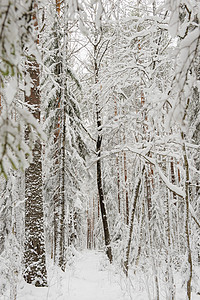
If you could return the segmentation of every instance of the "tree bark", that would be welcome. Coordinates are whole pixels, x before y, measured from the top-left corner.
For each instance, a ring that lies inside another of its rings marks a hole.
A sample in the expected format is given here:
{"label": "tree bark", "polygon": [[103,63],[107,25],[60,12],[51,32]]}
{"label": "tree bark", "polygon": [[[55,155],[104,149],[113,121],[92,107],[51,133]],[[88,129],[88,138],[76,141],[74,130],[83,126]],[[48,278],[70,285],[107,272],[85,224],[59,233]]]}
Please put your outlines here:
{"label": "tree bark", "polygon": [[66,104],[64,100],[62,111],[62,131],[61,138],[62,142],[61,153],[61,184],[60,182],[61,188],[61,194],[60,201],[61,199],[60,208],[61,209],[60,216],[60,241],[59,239],[60,244],[59,251],[60,251],[59,256],[59,267],[60,265],[62,271],[65,271],[65,263],[66,265],[65,258],[65,157],[66,137],[66,107],[65,109]]}
{"label": "tree bark", "polygon": [[126,254],[124,264],[124,271],[126,276],[128,276],[129,264],[129,260],[131,245],[133,231],[133,227],[135,214],[137,202],[139,195],[140,188],[143,174],[144,174],[145,166],[144,164],[142,170],[142,171],[139,179],[135,189],[135,193],[133,205],[131,213],[131,217],[130,221],[129,232],[128,243],[126,249]]}
{"label": "tree bark", "polygon": [[[101,153],[101,149],[102,137],[99,135],[98,135],[96,147],[97,154],[98,158],[97,165],[97,182],[99,199],[100,209],[102,218],[104,233],[106,249],[106,253],[111,264],[112,262],[112,252],[110,242],[110,237],[108,225],[107,216],[106,210],[104,202],[104,198],[102,182],[101,165],[101,159],[100,161]],[[97,114],[97,123],[98,129],[101,125],[101,120],[100,122],[98,111]]]}
{"label": "tree bark", "polygon": [[[189,272],[187,282],[187,300],[191,300],[191,291],[192,293],[191,286],[193,270],[192,261],[192,257],[190,243],[189,223],[189,182],[190,178],[189,173],[189,164],[187,156],[186,146],[185,143],[184,133],[185,132],[181,131],[182,145],[183,158],[184,162],[185,172],[185,232],[186,238],[187,256],[188,266]],[[190,99],[188,99],[187,102],[183,118],[183,122],[185,121],[187,114],[188,106],[189,108]]]}
{"label": "tree bark", "polygon": [[[119,154],[116,154],[116,164],[117,168],[116,166],[117,174],[117,194],[118,208],[118,212],[120,215],[121,211],[121,206],[120,191],[120,175],[119,160]],[[114,114],[116,118],[117,116],[117,103],[115,97],[114,99]]]}
{"label": "tree bark", "polygon": [[[64,100],[65,96],[65,92],[63,90],[65,84],[64,83],[61,77],[64,69],[63,64],[63,59],[60,52],[60,40],[61,36],[59,36],[60,26],[61,0],[56,0],[56,21],[57,27],[54,31],[54,37],[55,45],[54,45],[56,52],[54,59],[56,62],[56,64],[54,72],[56,81],[58,85],[58,89],[56,95],[56,107],[60,112],[59,116],[56,121],[55,125],[54,140],[55,150],[54,159],[56,184],[56,188],[53,201],[54,203],[54,261],[61,269],[63,272],[65,269],[65,228],[65,166],[66,128],[66,104]],[[66,41],[64,37],[63,42]]]}
{"label": "tree bark", "polygon": [[[101,134],[102,129],[101,112],[100,114],[99,98],[97,93],[95,93],[96,109],[97,129],[98,133],[96,145],[96,151],[98,160],[97,161],[97,185],[98,189],[99,201],[100,208],[102,220],[104,233],[105,242],[106,250],[106,254],[111,264],[113,259],[112,255],[112,251],[110,243],[110,236],[107,218],[107,215],[104,201],[104,197],[102,179],[101,155],[102,137],[102,132]],[[94,73],[95,71],[94,78],[95,84],[99,83],[98,82],[98,75],[99,67],[97,62],[98,52],[97,47],[99,43],[97,40],[96,36],[95,36],[94,53]]]}
{"label": "tree bark", "polygon": [[184,140],[184,134],[185,133],[181,132],[182,141],[183,141],[182,147],[183,153],[184,162],[185,170],[185,211],[186,215],[185,220],[185,231],[186,237],[187,253],[187,257],[189,272],[187,282],[187,299],[190,300],[191,300],[191,286],[193,269],[192,264],[192,257],[190,243],[189,223],[189,164],[188,162],[186,148]]}
{"label": "tree bark", "polygon": [[124,153],[124,173],[125,189],[125,202],[126,210],[125,208],[126,218],[126,224],[129,225],[129,201],[128,190],[127,175],[127,159],[125,151]]}
{"label": "tree bark", "polygon": [[[33,284],[38,287],[47,286],[47,274],[45,256],[45,243],[44,236],[43,213],[42,177],[42,147],[41,143],[38,139],[34,144],[33,153],[33,161],[25,171],[25,238],[24,261],[24,277],[27,283]],[[28,71],[33,82],[33,86],[31,90],[30,98],[26,96],[25,100],[28,104],[36,106],[33,114],[36,119],[40,121],[40,104],[39,81],[39,65],[34,61],[29,63]],[[28,139],[29,131],[27,128],[26,133],[26,139]]]}

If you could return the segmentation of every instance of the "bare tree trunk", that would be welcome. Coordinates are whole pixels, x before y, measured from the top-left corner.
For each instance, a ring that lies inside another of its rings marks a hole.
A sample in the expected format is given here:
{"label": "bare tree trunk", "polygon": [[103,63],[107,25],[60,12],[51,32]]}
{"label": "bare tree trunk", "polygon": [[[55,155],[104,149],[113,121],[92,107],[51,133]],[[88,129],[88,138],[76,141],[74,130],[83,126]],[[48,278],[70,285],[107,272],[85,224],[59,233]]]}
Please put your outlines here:
{"label": "bare tree trunk", "polygon": [[[35,143],[33,151],[33,161],[25,172],[25,239],[24,262],[25,269],[24,270],[24,277],[27,283],[33,284],[38,287],[47,285],[47,274],[45,256],[44,225],[43,227],[43,206],[42,183],[42,152],[41,154],[42,147],[40,142],[38,139]],[[36,108],[34,114],[33,112],[35,118],[40,119],[40,105],[39,82],[39,65],[35,62],[29,63],[29,67],[28,71],[33,82],[33,86],[31,89],[31,95],[26,98],[26,102],[31,105],[35,105]],[[27,128],[26,133],[26,139],[28,139],[29,132]]]}
{"label": "bare tree trunk", "polygon": [[[61,161],[61,130],[60,126],[61,120],[60,115],[56,121],[54,132],[54,144],[55,148],[54,157],[54,170],[55,186],[55,190],[53,198],[54,212],[54,263],[59,266],[60,256],[60,229],[60,215],[61,191],[60,193],[61,175],[60,169]],[[55,79],[59,86],[61,86],[61,81],[60,77],[62,72],[62,66],[61,57],[59,53],[59,37],[58,32],[59,28],[55,28],[54,36],[55,50],[58,52],[55,58],[56,62],[54,73],[55,75]],[[56,109],[60,109],[61,97],[61,92],[60,87],[56,95],[56,99],[57,103],[56,105]],[[56,0],[57,24],[59,24],[60,8],[60,1]]]}
{"label": "bare tree trunk", "polygon": [[[59,36],[56,30],[55,33],[55,48],[58,52],[58,56],[55,58],[56,62],[55,73],[57,82],[59,86],[59,90],[57,92],[57,108],[59,108],[61,113],[57,121],[54,137],[55,149],[56,147],[54,160],[55,166],[55,176],[57,180],[56,190],[54,196],[54,262],[60,267],[62,271],[65,271],[65,212],[65,164],[66,156],[65,152],[66,142],[66,103],[65,99],[66,95],[66,91],[64,89],[65,83],[61,77],[64,70],[64,60],[61,56],[59,52],[60,45]],[[60,0],[56,0],[57,23],[60,23],[61,2]],[[65,48],[65,36],[63,40]],[[58,30],[60,29],[58,25]]]}
{"label": "bare tree trunk", "polygon": [[125,204],[126,210],[125,208],[126,216],[126,224],[129,225],[129,198],[128,191],[127,176],[127,159],[125,151],[124,153],[124,174],[125,190]]}
{"label": "bare tree trunk", "polygon": [[[98,133],[96,145],[96,151],[98,160],[97,161],[97,183],[99,199],[100,208],[103,226],[105,242],[106,250],[106,254],[111,264],[113,259],[112,255],[112,252],[110,242],[110,236],[107,218],[107,215],[104,201],[104,197],[102,179],[101,155],[102,137],[102,132],[101,134],[102,129],[101,112],[99,104],[99,98],[97,92],[95,94],[96,109],[96,113],[97,127]],[[94,67],[95,75],[94,73],[95,84],[99,83],[98,82],[98,77],[99,67],[97,62],[98,52],[98,48],[97,50],[98,45],[96,37],[95,36],[94,53]]]}
{"label": "bare tree trunk", "polygon": [[135,261],[135,266],[137,267],[139,263],[141,253],[142,249],[142,244],[141,246],[142,240],[143,231],[144,221],[145,214],[144,209],[145,209],[144,205],[144,201],[143,200],[141,214],[142,214],[141,219],[140,229],[139,238],[139,242],[137,254]]}
{"label": "bare tree trunk", "polygon": [[135,192],[133,205],[131,213],[131,216],[129,230],[128,243],[126,249],[126,254],[124,264],[124,271],[126,276],[128,276],[129,264],[129,260],[131,245],[133,229],[134,220],[136,208],[137,202],[139,195],[140,188],[143,174],[144,174],[145,166],[145,165],[143,165],[142,171],[139,179],[135,189]]}
{"label": "bare tree trunk", "polygon": [[57,128],[54,132],[54,144],[55,148],[54,153],[54,168],[53,173],[55,180],[55,190],[53,196],[53,210],[54,208],[53,215],[54,213],[53,220],[53,256],[54,262],[57,266],[58,265],[59,257],[59,230],[60,232],[59,223],[59,218],[60,198],[60,170],[59,172],[60,164],[60,121],[59,119],[57,125],[56,123]]}
{"label": "bare tree trunk", "polygon": [[61,180],[60,187],[61,185],[61,190],[60,201],[61,199],[60,208],[61,212],[60,213],[60,241],[59,239],[60,244],[59,251],[60,251],[59,256],[59,267],[60,265],[62,271],[65,271],[65,263],[66,265],[65,258],[65,152],[66,140],[65,142],[66,136],[66,118],[65,105],[66,105],[65,101],[63,101],[62,114],[62,126],[61,143],[62,141],[61,150]]}
{"label": "bare tree trunk", "polygon": [[[99,133],[97,140],[96,149],[98,158],[97,165],[97,182],[99,198],[100,209],[102,218],[104,233],[106,249],[106,253],[111,264],[112,262],[112,252],[110,242],[110,237],[108,225],[107,216],[106,210],[104,202],[104,198],[102,182],[101,165],[101,159],[100,161],[101,153],[101,149],[102,137]],[[99,114],[97,111],[97,125],[99,129],[101,127],[101,123]]]}
{"label": "bare tree trunk", "polygon": [[[25,171],[25,237],[24,260],[24,278],[28,284],[33,284],[38,287],[47,286],[47,278],[46,261],[45,248],[43,214],[43,205],[42,182],[42,146],[40,141],[36,139],[32,153],[33,157],[33,161]],[[33,60],[28,62],[28,71],[33,85],[31,88],[30,96],[25,96],[25,101],[30,105],[34,105],[34,109],[33,116],[40,122],[40,94],[39,90],[40,86],[39,77],[39,66],[34,57]],[[38,27],[36,15],[37,4],[33,0],[31,8],[32,17],[35,21],[34,25],[36,29]],[[29,137],[29,130],[27,127],[25,135],[27,141]],[[38,36],[35,42],[39,44],[39,40]]]}
{"label": "bare tree trunk", "polygon": [[[152,230],[151,222],[152,218],[152,206],[151,187],[151,177],[150,179],[151,174],[153,171],[150,165],[150,172],[146,173],[145,179],[146,187],[147,208],[147,218],[149,237],[149,252],[152,259],[152,267],[154,275],[155,286],[156,294],[156,300],[159,300],[159,285],[158,274],[157,270],[155,257],[154,252],[155,252],[154,247],[155,247],[153,243]],[[148,173],[148,177],[147,175]]]}
{"label": "bare tree trunk", "polygon": [[[120,178],[119,163],[119,154],[116,154],[116,163],[117,169],[116,167],[117,173],[117,193],[118,207],[118,211],[120,215],[121,210],[121,206],[120,191]],[[114,100],[114,113],[116,117],[117,115],[117,103],[115,98]]]}
{"label": "bare tree trunk", "polygon": [[87,249],[91,249],[92,248],[91,245],[91,221],[88,211],[87,212]]}
{"label": "bare tree trunk", "polygon": [[182,146],[183,154],[185,169],[185,214],[186,212],[185,225],[186,242],[187,248],[187,256],[189,272],[187,282],[187,299],[190,300],[191,300],[191,286],[193,269],[192,264],[192,257],[190,243],[189,223],[189,165],[187,155],[186,148],[184,140],[184,134],[185,133],[181,132],[181,135],[183,143]]}
{"label": "bare tree trunk", "polygon": [[[169,204],[170,194],[172,194],[174,198],[176,195],[175,193],[171,193],[167,188],[166,190],[165,198],[166,208],[165,214],[166,228],[167,237],[166,248],[166,261],[167,265],[166,276],[166,280],[168,287],[169,292],[169,296],[168,299],[170,300],[174,300],[175,295],[174,282],[172,270],[172,266],[171,251],[172,247],[171,234],[171,227],[170,208],[170,202]],[[175,185],[175,176],[173,162],[166,159],[166,169],[169,169],[169,178],[171,172],[171,180]]]}
{"label": "bare tree trunk", "polygon": [[92,215],[92,248],[95,249],[95,238],[94,234],[95,226],[95,200],[93,196],[93,203],[92,208],[93,206]]}
{"label": "bare tree trunk", "polygon": [[[187,290],[187,300],[191,300],[191,291],[192,293],[191,286],[193,270],[192,261],[192,257],[190,243],[189,223],[189,179],[190,181],[189,172],[189,165],[188,161],[186,148],[184,136],[184,132],[183,131],[181,132],[182,144],[183,158],[184,162],[185,172],[185,231],[186,239],[187,253],[188,269]],[[185,111],[183,118],[183,122],[185,121],[187,114],[187,108],[188,110],[190,100],[188,99],[186,104]]]}
{"label": "bare tree trunk", "polygon": [[148,218],[149,222],[151,221],[152,211],[152,206],[151,191],[151,181],[149,172],[147,172],[145,177],[146,189],[147,204],[148,212]]}
{"label": "bare tree trunk", "polygon": [[118,207],[118,211],[120,215],[121,212],[121,206],[120,191],[120,180],[119,165],[119,158],[117,153],[116,155],[116,163],[117,169],[116,167],[117,171],[117,193]]}

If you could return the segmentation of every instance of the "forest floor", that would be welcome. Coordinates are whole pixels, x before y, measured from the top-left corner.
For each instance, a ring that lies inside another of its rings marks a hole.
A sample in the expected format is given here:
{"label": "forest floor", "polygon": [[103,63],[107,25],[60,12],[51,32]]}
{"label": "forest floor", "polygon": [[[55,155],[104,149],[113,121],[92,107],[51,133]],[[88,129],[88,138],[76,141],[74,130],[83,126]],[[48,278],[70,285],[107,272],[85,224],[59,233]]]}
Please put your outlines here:
{"label": "forest floor", "polygon": [[[25,283],[20,287],[18,289],[18,295],[17,300],[129,300],[131,299],[126,288],[122,289],[122,279],[120,275],[116,273],[113,267],[109,265],[105,256],[102,252],[88,250],[78,254],[74,263],[69,267],[68,267],[66,272],[64,273],[58,269],[53,268],[49,270],[48,278],[49,278],[49,288],[36,288]],[[138,297],[137,300],[144,300],[144,297]]]}
{"label": "forest floor", "polygon": [[[122,271],[117,270],[115,266],[109,264],[105,256],[102,252],[88,250],[81,253],[77,253],[76,258],[71,266],[68,267],[65,273],[54,267],[50,268],[48,272],[49,284],[48,288],[36,288],[23,282],[18,285],[17,300],[149,300],[153,300],[155,297],[150,298],[148,295],[148,291],[147,287],[148,283],[148,278],[137,277],[133,282],[129,279],[126,279]],[[180,291],[176,296],[176,300],[185,300],[185,291],[178,290]],[[193,300],[200,300],[200,296],[193,295]],[[163,295],[162,299],[166,299],[166,295]],[[1,299],[9,299],[9,297]]]}

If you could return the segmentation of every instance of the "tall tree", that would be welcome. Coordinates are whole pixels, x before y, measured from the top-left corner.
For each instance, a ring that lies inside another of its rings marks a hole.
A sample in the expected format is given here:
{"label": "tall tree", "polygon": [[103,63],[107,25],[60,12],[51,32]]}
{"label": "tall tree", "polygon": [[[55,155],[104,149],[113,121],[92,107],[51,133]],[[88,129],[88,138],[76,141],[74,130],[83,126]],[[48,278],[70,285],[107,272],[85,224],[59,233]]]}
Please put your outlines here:
{"label": "tall tree", "polygon": [[[43,48],[47,47],[48,51],[43,53],[44,57],[45,65],[43,72],[44,81],[42,85],[43,93],[45,99],[46,117],[46,131],[49,138],[47,145],[47,155],[45,157],[50,165],[50,169],[45,171],[45,176],[47,179],[45,191],[51,190],[51,194],[48,200],[51,212],[53,211],[52,227],[53,231],[51,236],[53,249],[52,254],[55,264],[59,266],[64,272],[67,258],[66,259],[67,248],[76,243],[75,238],[77,235],[76,231],[78,227],[76,223],[79,218],[75,200],[80,190],[82,171],[84,174],[84,159],[87,152],[83,137],[81,115],[79,104],[81,97],[81,87],[75,73],[72,71],[71,67],[73,56],[73,51],[70,51],[71,47],[71,35],[73,35],[74,28],[74,22],[70,20],[70,8],[67,1],[56,1],[55,5],[48,4],[46,23],[46,36],[43,40]],[[53,193],[49,185],[54,186]],[[48,76],[51,71],[52,77]],[[52,41],[50,44],[49,39]],[[69,26],[71,31],[69,32]],[[75,169],[79,169],[79,172]]]}
{"label": "tall tree", "polygon": [[[25,238],[24,261],[24,277],[27,283],[32,284],[38,287],[45,286],[47,285],[46,257],[45,252],[44,227],[43,199],[42,186],[42,147],[41,142],[37,139],[34,143],[34,147],[32,152],[33,160],[30,165],[25,171]],[[40,66],[33,55],[27,63],[27,71],[29,74],[32,81],[32,85],[30,95],[25,97],[25,101],[30,107],[33,106],[33,115],[39,122],[40,118]],[[32,14],[32,18],[34,22],[34,29],[36,33],[36,38],[35,43],[38,43],[37,31],[38,27],[37,18],[37,5],[33,0],[30,12]],[[26,130],[26,139],[29,140],[30,130],[28,127]]]}
{"label": "tall tree", "polygon": [[[107,256],[111,264],[113,259],[112,254],[110,235],[108,224],[107,214],[106,210],[102,178],[102,163],[101,159],[102,143],[103,136],[102,131],[101,106],[99,101],[99,97],[97,92],[96,91],[94,96],[95,98],[96,113],[97,135],[96,147],[97,159],[97,166],[96,164],[97,172],[97,182],[99,201],[102,220],[105,240],[106,252]],[[97,85],[99,81],[99,70],[101,62],[101,60],[103,57],[104,53],[107,49],[107,46],[105,47],[104,52],[100,54],[99,51],[102,46],[101,36],[95,25],[94,41],[93,46],[94,54],[93,58],[95,59],[93,60],[94,66],[94,81],[95,85]],[[107,44],[108,46],[108,41]]]}

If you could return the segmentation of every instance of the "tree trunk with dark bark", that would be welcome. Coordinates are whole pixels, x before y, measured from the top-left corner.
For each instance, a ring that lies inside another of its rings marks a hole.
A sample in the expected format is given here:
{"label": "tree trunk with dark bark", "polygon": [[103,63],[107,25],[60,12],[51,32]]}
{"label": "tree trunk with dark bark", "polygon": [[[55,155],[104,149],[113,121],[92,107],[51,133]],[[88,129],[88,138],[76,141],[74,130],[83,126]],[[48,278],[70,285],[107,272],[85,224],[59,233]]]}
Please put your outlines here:
{"label": "tree trunk with dark bark", "polygon": [[192,291],[191,286],[193,270],[192,257],[190,242],[189,215],[189,179],[190,181],[189,174],[189,166],[186,149],[184,138],[184,134],[185,133],[181,132],[181,135],[183,143],[182,146],[184,163],[185,171],[185,215],[186,213],[185,220],[185,227],[186,241],[187,257],[188,269],[187,288],[187,300],[191,300],[191,293]]}
{"label": "tree trunk with dark bark", "polygon": [[60,201],[61,199],[60,208],[60,237],[59,241],[60,243],[59,252],[60,250],[59,257],[59,267],[60,265],[62,271],[65,271],[65,263],[66,265],[65,258],[65,160],[66,134],[66,108],[65,109],[66,104],[64,100],[62,111],[62,130],[61,139],[62,143],[61,150],[61,184],[60,182],[61,188],[61,194]]}
{"label": "tree trunk with dark bark", "polygon": [[131,243],[132,239],[133,229],[135,214],[137,202],[139,195],[142,178],[145,168],[145,164],[142,169],[142,171],[140,177],[136,186],[135,191],[134,200],[132,209],[131,214],[129,229],[128,242],[126,249],[126,254],[124,264],[124,271],[126,276],[128,276],[129,264],[129,259],[131,247]]}
{"label": "tree trunk with dark bark", "polygon": [[[24,277],[27,283],[33,284],[38,287],[47,286],[47,274],[45,256],[45,243],[44,236],[43,213],[43,205],[42,182],[42,147],[41,143],[38,139],[35,143],[33,150],[33,160],[29,167],[25,170],[25,238],[24,261]],[[39,81],[39,66],[35,61],[29,62],[28,71],[33,82],[33,86],[31,89],[31,93],[29,97],[26,97],[26,103],[36,106],[33,114],[36,119],[40,121],[40,104]],[[29,133],[29,128],[26,131],[26,139],[28,139]]]}
{"label": "tree trunk with dark bark", "polygon": [[[111,264],[113,259],[112,255],[112,251],[110,243],[110,236],[107,218],[106,207],[105,208],[104,197],[102,179],[101,155],[102,137],[102,129],[101,112],[99,102],[99,98],[97,93],[95,93],[96,109],[97,128],[98,134],[96,144],[96,151],[98,160],[97,161],[97,185],[98,189],[99,201],[100,208],[102,219],[104,234],[106,250],[106,254]],[[98,54],[98,45],[100,41],[98,43],[96,38],[95,36],[95,40],[96,44],[94,44],[94,69],[95,73],[94,76],[95,84],[99,83],[98,82],[98,78],[99,66],[97,62]]]}
{"label": "tree trunk with dark bark", "polygon": [[[101,159],[100,161],[101,153],[101,148],[102,138],[100,134],[99,133],[97,140],[96,149],[98,157],[97,166],[97,181],[99,200],[100,208],[102,219],[104,232],[106,251],[106,253],[111,264],[112,262],[112,252],[110,242],[110,237],[108,225],[107,216],[104,200],[103,188],[102,183],[101,164]],[[98,125],[98,129],[101,125],[101,121],[99,119],[98,112],[97,115],[98,117],[97,121]]]}

